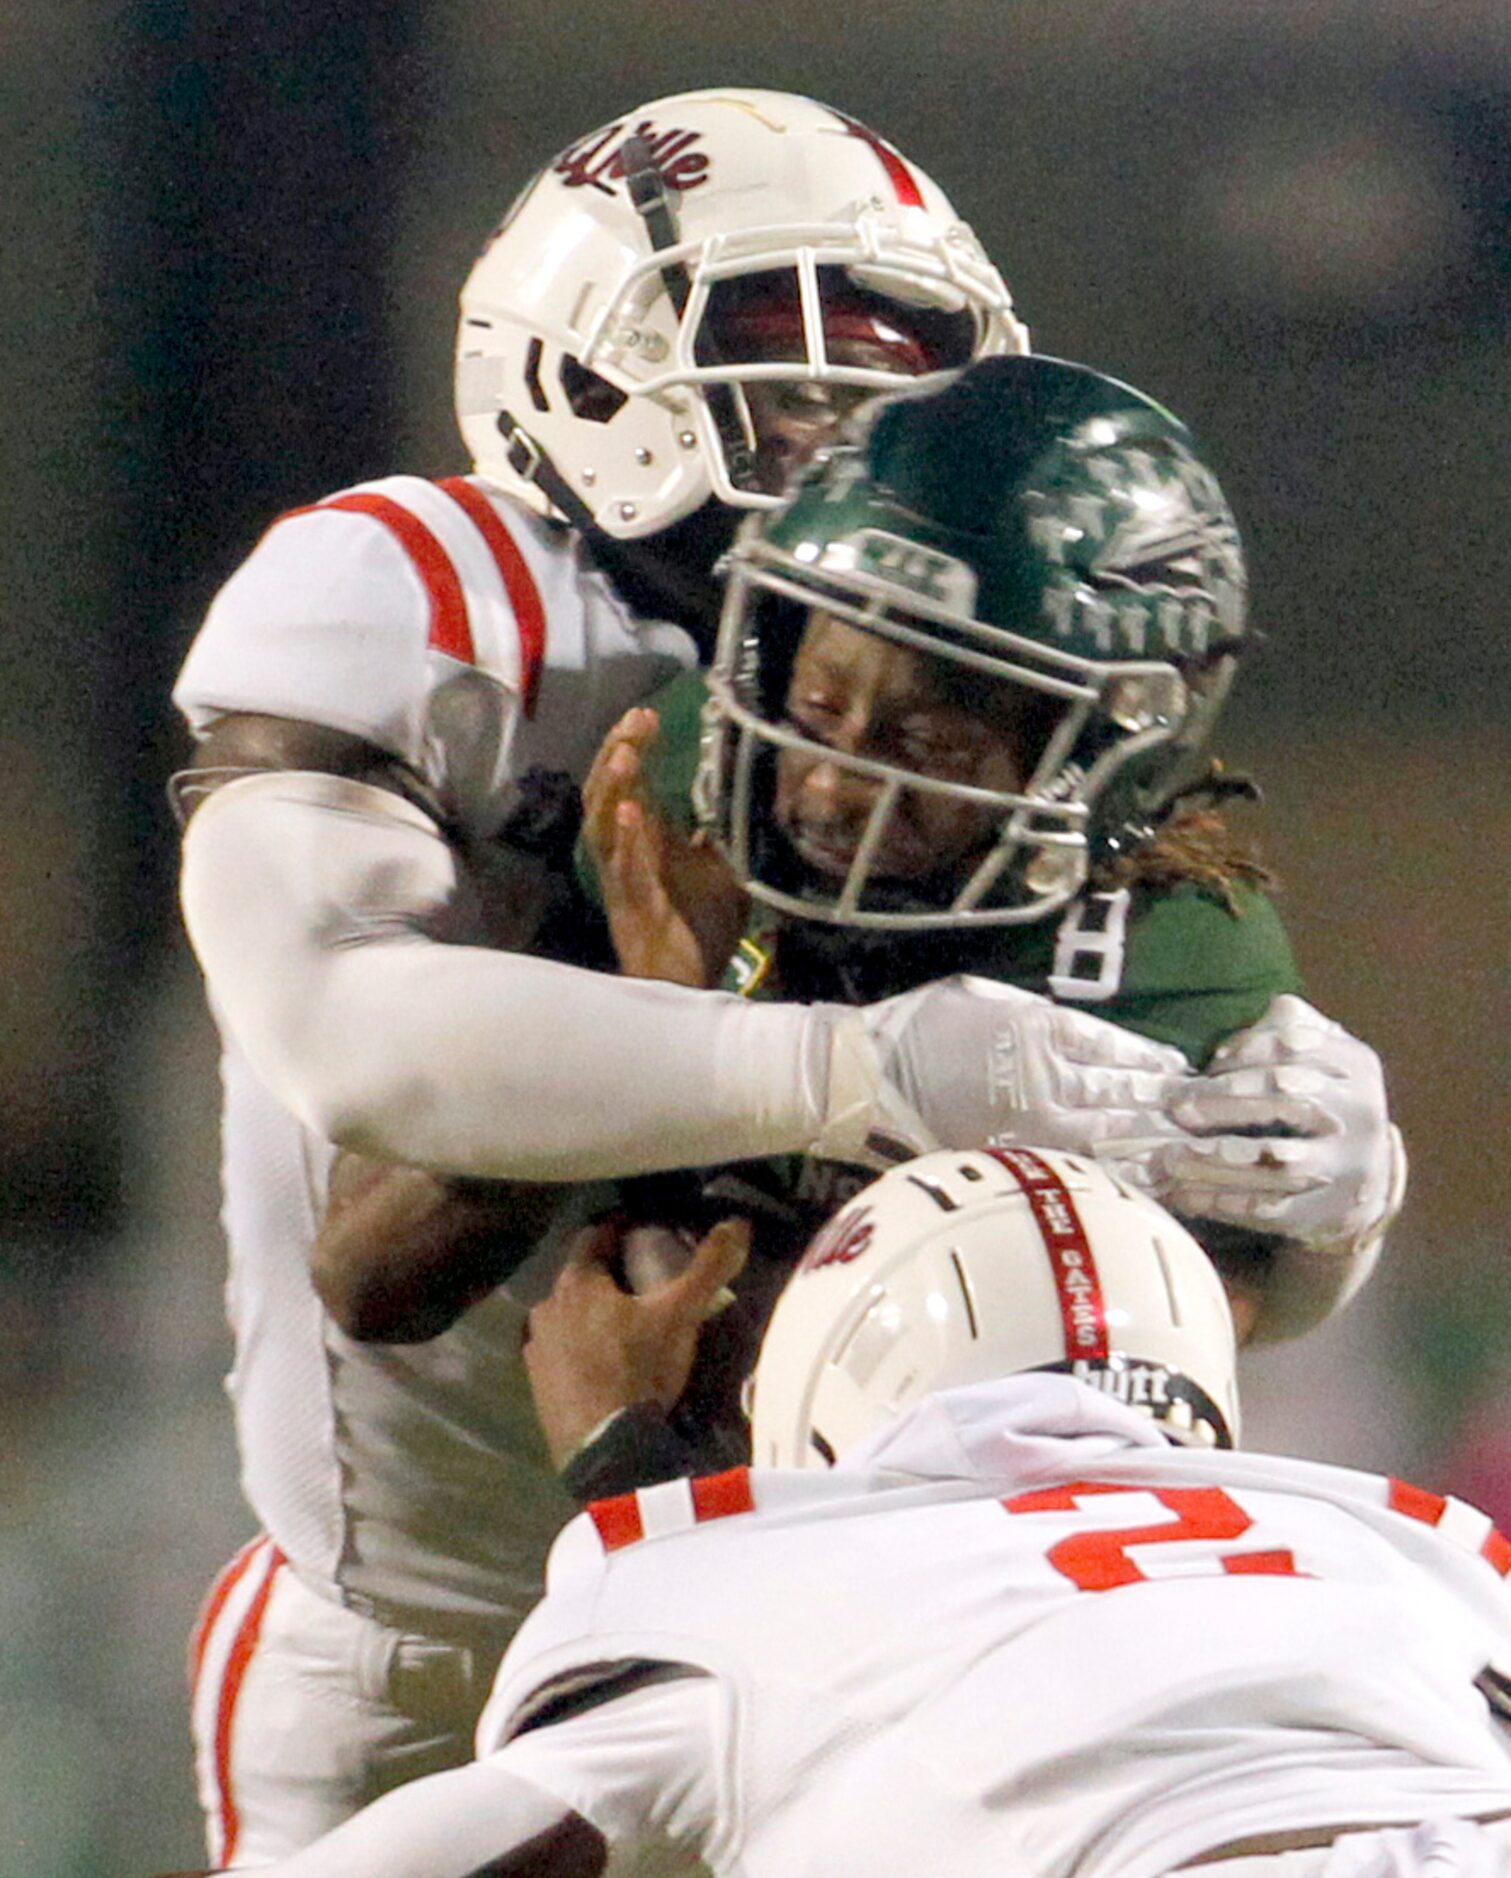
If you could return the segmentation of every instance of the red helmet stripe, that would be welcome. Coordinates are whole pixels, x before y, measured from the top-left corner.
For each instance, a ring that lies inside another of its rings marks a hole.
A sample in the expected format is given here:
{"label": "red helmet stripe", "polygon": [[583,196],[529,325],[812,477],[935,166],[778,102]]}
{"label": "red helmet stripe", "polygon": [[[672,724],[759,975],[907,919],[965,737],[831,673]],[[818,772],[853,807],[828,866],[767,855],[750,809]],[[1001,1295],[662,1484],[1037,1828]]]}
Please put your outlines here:
{"label": "red helmet stripe", "polygon": [[920,186],[910,167],[898,152],[865,125],[844,113],[829,107],[851,135],[869,146],[881,162],[900,205],[923,208],[924,204]]}
{"label": "red helmet stripe", "polygon": [[1069,1189],[1048,1162],[1029,1149],[992,1147],[985,1150],[1014,1177],[1029,1203],[1048,1255],[1064,1327],[1066,1358],[1105,1362],[1110,1354],[1105,1306],[1099,1273],[1084,1224]]}

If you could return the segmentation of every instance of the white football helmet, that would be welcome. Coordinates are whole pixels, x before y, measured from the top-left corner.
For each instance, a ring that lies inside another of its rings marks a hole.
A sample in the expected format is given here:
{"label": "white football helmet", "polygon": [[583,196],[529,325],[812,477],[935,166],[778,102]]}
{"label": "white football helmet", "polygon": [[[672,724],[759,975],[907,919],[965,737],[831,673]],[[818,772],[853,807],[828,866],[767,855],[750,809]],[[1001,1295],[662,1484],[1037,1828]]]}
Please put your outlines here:
{"label": "white football helmet", "polygon": [[[571,145],[524,190],[462,288],[456,379],[458,420],[480,477],[538,510],[629,540],[662,530],[714,497],[735,507],[773,507],[778,497],[756,485],[753,463],[757,440],[741,385],[764,379],[889,388],[988,354],[1029,350],[1002,279],[934,181],[867,129],[835,110],[798,95],[722,88],[655,100]],[[872,368],[831,360],[825,345],[846,330],[886,357]],[[783,357],[773,359],[770,343],[774,306],[782,312]]]}
{"label": "white football helmet", "polygon": [[1239,1434],[1234,1330],[1221,1280],[1197,1241],[1163,1209],[1088,1159],[1050,1150],[993,1149],[931,1152],[887,1172],[836,1213],[812,1242],[773,1312],[754,1374],[752,1432],[756,1463],[801,1468],[828,1467],[846,1448],[930,1392],[1031,1370],[1064,1371],[1154,1417],[1169,1437],[1188,1445],[1231,1447]]}

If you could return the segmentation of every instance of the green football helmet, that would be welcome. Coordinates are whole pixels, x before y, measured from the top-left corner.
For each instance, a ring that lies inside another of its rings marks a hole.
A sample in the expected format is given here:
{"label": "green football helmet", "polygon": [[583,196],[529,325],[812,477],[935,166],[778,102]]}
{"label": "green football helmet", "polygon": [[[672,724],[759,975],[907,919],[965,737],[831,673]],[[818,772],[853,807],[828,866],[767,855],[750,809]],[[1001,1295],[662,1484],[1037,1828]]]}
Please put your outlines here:
{"label": "green football helmet", "polygon": [[[1246,578],[1237,529],[1221,490],[1183,425],[1145,395],[1087,368],[1037,355],[982,361],[940,388],[874,404],[847,441],[811,462],[782,509],[752,519],[732,549],[696,792],[699,815],[753,898],[796,918],[895,931],[1036,921],[1071,900],[1101,864],[1145,842],[1212,731],[1244,637]],[[828,799],[845,798],[845,824],[803,825],[791,803],[820,768]],[[1010,743],[1013,761],[982,762],[972,752]],[[865,679],[827,686],[847,660]],[[879,685],[893,702],[855,704]]]}

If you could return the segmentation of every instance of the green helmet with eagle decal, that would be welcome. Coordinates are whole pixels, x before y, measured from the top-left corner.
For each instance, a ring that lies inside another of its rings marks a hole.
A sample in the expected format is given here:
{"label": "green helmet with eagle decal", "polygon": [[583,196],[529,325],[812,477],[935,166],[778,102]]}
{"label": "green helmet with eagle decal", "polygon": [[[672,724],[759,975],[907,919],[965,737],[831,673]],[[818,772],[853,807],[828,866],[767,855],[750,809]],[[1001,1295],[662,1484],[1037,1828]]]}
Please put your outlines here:
{"label": "green helmet with eagle decal", "polygon": [[1211,733],[1243,639],[1246,578],[1236,525],[1218,484],[1183,425],[1152,399],[1088,368],[1032,354],[983,360],[940,388],[873,404],[847,441],[807,466],[783,509],[752,519],[733,548],[696,792],[700,815],[751,895],[787,915],[895,931],[1033,921],[1066,904],[1101,866],[1146,841]]}

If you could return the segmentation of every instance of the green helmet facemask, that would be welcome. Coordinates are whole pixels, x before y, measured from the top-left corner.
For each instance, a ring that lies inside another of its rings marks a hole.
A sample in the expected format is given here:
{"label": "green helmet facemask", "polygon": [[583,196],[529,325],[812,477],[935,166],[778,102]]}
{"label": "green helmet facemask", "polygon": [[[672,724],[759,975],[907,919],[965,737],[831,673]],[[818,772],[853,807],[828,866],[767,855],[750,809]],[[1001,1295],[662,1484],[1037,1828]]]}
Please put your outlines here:
{"label": "green helmet facemask", "polygon": [[[799,917],[894,931],[1037,920],[1074,897],[1096,865],[1138,845],[1191,771],[1220,710],[1244,631],[1245,569],[1235,524],[1219,487],[1181,423],[1142,394],[1086,368],[1032,355],[980,362],[941,389],[875,404],[851,440],[808,465],[785,508],[751,519],[732,550],[697,790],[700,815],[755,899]],[[821,772],[827,800],[844,804],[818,832],[799,819],[803,777]]]}

